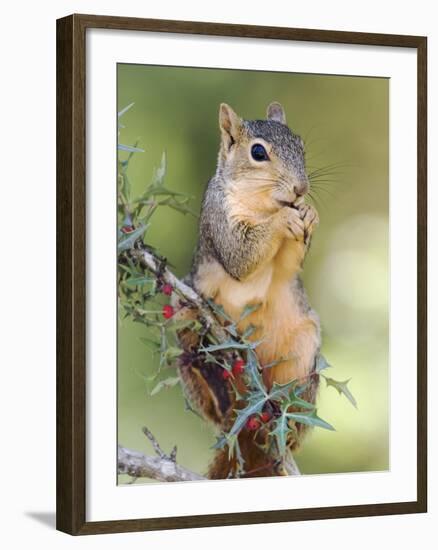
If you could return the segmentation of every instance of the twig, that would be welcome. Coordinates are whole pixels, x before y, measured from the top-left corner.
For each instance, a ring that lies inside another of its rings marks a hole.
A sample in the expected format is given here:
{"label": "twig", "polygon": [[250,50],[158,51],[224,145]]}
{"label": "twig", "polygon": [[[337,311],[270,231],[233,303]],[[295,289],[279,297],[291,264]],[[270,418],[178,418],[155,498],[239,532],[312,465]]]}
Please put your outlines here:
{"label": "twig", "polygon": [[151,442],[157,456],[148,456],[141,453],[118,445],[118,474],[129,474],[134,480],[138,478],[144,477],[167,482],[204,480],[206,478],[181,466],[176,463],[176,445],[173,449],[170,455],[165,454],[158,442],[148,428],[143,427],[143,432]]}
{"label": "twig", "polygon": [[157,455],[161,458],[170,460],[170,459],[162,450],[157,440],[156,439],[147,427],[143,427],[142,431],[150,441]]}
{"label": "twig", "polygon": [[193,481],[207,479],[183,467],[171,460],[154,456],[147,456],[137,451],[129,449],[119,445],[118,448],[118,474],[127,474],[134,478],[141,478],[141,477],[153,479],[164,482]]}

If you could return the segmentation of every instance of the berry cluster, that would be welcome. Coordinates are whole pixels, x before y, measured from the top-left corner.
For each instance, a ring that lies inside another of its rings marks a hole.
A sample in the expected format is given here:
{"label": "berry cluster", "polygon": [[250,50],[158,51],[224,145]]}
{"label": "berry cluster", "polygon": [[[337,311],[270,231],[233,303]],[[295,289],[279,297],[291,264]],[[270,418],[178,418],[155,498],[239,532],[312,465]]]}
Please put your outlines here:
{"label": "berry cluster", "polygon": [[245,363],[246,362],[241,359],[237,359],[233,363],[231,371],[224,369],[222,375],[224,380],[226,380],[232,377],[236,377],[244,373],[245,369]]}
{"label": "berry cluster", "polygon": [[[165,319],[169,319],[173,317],[175,313],[175,311],[172,305],[167,304],[163,306],[162,310],[162,314]],[[173,288],[171,284],[166,283],[162,285],[160,290],[163,294],[167,296],[171,296],[173,292]]]}
{"label": "berry cluster", "polygon": [[266,423],[270,421],[272,417],[271,413],[267,412],[269,411],[263,411],[258,417],[255,415],[249,417],[246,423],[246,428],[250,431],[254,431],[258,430],[261,426],[261,425]]}

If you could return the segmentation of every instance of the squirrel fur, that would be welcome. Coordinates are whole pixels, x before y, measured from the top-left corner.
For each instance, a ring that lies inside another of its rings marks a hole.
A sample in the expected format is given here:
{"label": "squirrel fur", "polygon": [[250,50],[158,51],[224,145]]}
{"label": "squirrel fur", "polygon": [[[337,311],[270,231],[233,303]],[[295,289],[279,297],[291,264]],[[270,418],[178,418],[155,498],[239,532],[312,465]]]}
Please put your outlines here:
{"label": "squirrel fur", "polygon": [[[238,332],[243,333],[250,325],[256,327],[250,338],[255,341],[262,341],[255,350],[261,366],[279,362],[263,371],[263,379],[269,389],[274,382],[284,384],[294,379],[310,381],[305,399],[315,402],[319,378],[313,370],[321,342],[319,318],[310,306],[299,274],[315,227],[318,223],[318,215],[313,206],[304,203],[309,184],[305,166],[304,145],[301,138],[289,129],[282,106],[275,102],[268,106],[266,120],[243,120],[226,104],[221,104],[219,112],[221,139],[216,172],[207,185],[201,212],[198,243],[191,272],[186,280],[199,294],[221,306],[229,317],[238,322],[245,307],[258,304],[258,308],[238,323]],[[188,395],[203,416],[223,430],[229,430],[233,423],[234,410],[240,406],[236,401],[229,381],[223,379],[223,368],[214,364],[197,364],[195,352],[192,360],[180,365],[180,373]],[[271,464],[262,448],[264,435],[262,430],[256,435],[243,428],[239,436],[239,444],[245,464],[246,477],[281,475],[285,473],[277,464]],[[234,477],[237,467],[235,459],[229,457],[226,449],[217,450],[207,476],[212,479]],[[185,329],[179,336],[186,352],[196,350],[198,335]],[[196,318],[196,312],[180,305],[177,315],[181,319]],[[304,424],[297,424],[298,438],[289,442],[290,449],[296,449],[305,430]],[[243,383],[237,378],[234,382],[239,389]]]}

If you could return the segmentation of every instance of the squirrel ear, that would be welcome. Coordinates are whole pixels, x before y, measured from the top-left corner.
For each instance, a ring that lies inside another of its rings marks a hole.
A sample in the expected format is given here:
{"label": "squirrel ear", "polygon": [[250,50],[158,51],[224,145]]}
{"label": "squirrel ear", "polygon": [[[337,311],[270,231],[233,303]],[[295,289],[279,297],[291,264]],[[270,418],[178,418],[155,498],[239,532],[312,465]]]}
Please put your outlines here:
{"label": "squirrel ear", "polygon": [[267,111],[267,119],[277,121],[283,124],[286,124],[286,116],[283,108],[281,104],[277,102],[273,102],[268,106]]}
{"label": "squirrel ear", "polygon": [[237,135],[240,128],[242,122],[240,118],[234,111],[230,106],[225,103],[221,103],[219,111],[219,124],[221,131],[223,140],[226,142],[228,150],[235,141],[236,141]]}

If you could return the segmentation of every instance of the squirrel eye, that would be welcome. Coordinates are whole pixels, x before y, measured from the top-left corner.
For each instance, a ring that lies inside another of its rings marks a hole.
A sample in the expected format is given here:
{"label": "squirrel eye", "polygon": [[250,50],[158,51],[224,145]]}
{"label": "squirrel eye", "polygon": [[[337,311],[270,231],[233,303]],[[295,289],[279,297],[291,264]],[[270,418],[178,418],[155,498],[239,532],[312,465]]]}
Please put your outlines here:
{"label": "squirrel eye", "polygon": [[252,146],[251,151],[252,158],[256,161],[260,162],[261,161],[268,161],[269,157],[264,146],[258,143],[257,143]]}

